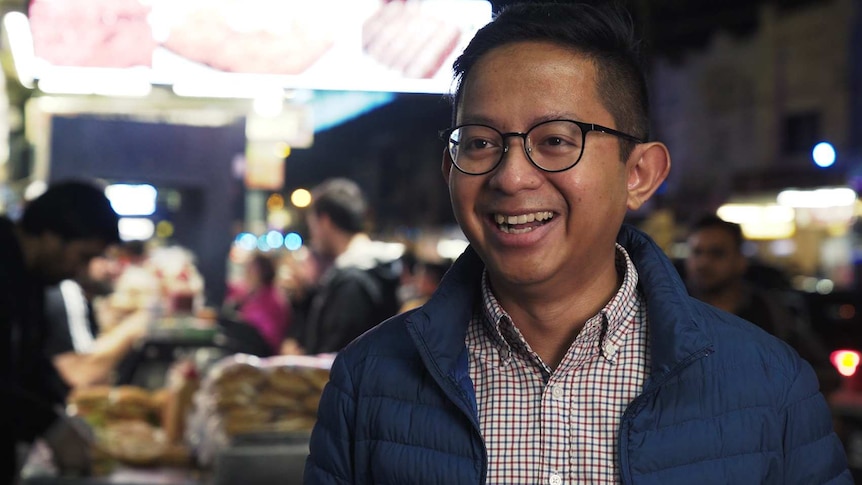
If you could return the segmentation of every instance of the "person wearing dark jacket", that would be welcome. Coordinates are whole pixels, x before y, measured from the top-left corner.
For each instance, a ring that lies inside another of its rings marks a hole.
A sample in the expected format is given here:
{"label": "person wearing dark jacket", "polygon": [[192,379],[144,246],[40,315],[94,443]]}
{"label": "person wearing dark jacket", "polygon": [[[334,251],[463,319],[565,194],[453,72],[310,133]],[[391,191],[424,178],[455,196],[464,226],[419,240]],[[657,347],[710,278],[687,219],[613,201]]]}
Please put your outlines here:
{"label": "person wearing dark jacket", "polygon": [[359,186],[349,179],[336,178],[323,182],[312,191],[313,200],[307,219],[312,247],[319,256],[332,263],[321,274],[304,320],[296,323],[294,331],[295,345],[283,346],[308,354],[337,352],[351,341],[383,319],[393,315],[398,311],[397,290],[400,274],[398,259],[403,254],[403,245],[372,240],[365,232],[367,204]]}
{"label": "person wearing dark jacket", "polygon": [[49,444],[59,470],[82,472],[89,467],[89,444],[74,422],[66,418],[62,411],[68,389],[44,351],[46,330],[44,299],[46,287],[76,275],[92,258],[102,253],[108,244],[119,242],[118,217],[100,188],[83,182],[63,182],[50,186],[45,193],[27,204],[20,220],[15,223],[4,217],[0,217],[0,388],[5,407],[0,420],[0,484],[13,483],[18,472],[17,445],[41,437]]}
{"label": "person wearing dark jacket", "polygon": [[687,239],[689,253],[685,261],[684,280],[692,296],[751,322],[788,343],[813,367],[820,383],[820,390],[827,396],[841,385],[840,376],[829,360],[829,349],[814,330],[801,296],[789,290],[779,287],[771,287],[754,282],[748,277],[749,261],[743,251],[744,236],[740,225],[725,221],[714,215],[707,215],[695,222],[690,229]]}
{"label": "person wearing dark jacket", "polygon": [[335,359],[311,438],[304,479],[309,484],[433,483],[628,484],[852,484],[845,455],[812,369],[785,343],[740,318],[691,298],[669,259],[647,235],[623,223],[628,210],[639,210],[665,180],[671,163],[666,146],[649,140],[646,83],[636,55],[637,40],[629,17],[611,3],[528,3],[509,6],[475,35],[455,64],[454,126],[446,131],[442,168],[457,221],[470,243],[426,305],[385,321],[347,346]]}

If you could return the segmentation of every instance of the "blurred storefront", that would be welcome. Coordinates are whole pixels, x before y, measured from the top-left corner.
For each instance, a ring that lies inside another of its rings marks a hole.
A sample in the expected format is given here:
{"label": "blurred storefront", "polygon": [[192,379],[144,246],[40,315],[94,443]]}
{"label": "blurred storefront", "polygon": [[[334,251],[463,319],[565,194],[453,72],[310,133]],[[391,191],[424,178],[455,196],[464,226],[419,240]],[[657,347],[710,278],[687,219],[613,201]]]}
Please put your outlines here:
{"label": "blurred storefront", "polygon": [[109,183],[148,184],[158,190],[157,211],[145,217],[163,230],[154,234],[192,249],[207,283],[207,301],[219,302],[223,296],[226,258],[237,233],[250,233],[262,238],[273,230],[285,234],[298,222],[291,205],[273,211],[267,200],[297,186],[286,178],[285,161],[293,150],[313,147],[316,132],[391,101],[397,93],[447,93],[451,86],[449,66],[474,32],[491,18],[491,4],[481,0],[429,0],[418,2],[351,1],[333,0],[302,2],[220,0],[215,2],[180,1],[94,0],[81,3],[33,0],[24,11],[5,12],[4,40],[11,55],[6,67],[29,98],[20,105],[28,149],[8,164],[0,179],[9,189],[7,207],[32,184],[73,177],[97,177]]}
{"label": "blurred storefront", "polygon": [[862,286],[855,267],[860,255],[856,221],[861,211],[857,199],[862,161],[858,128],[859,80],[862,23],[857,1],[834,0],[810,3],[796,7],[770,3],[759,6],[758,28],[742,36],[719,31],[704,48],[655,59],[652,82],[655,137],[668,143],[674,164],[666,189],[677,227],[676,240],[684,239],[685,227],[703,214],[716,212],[725,219],[743,223],[747,236],[754,241],[753,254],[793,274],[828,280],[838,288],[850,289]]}
{"label": "blurred storefront", "polygon": [[[108,184],[108,195],[123,218],[121,229],[126,239],[152,239],[190,249],[204,282],[206,306],[220,307],[234,254],[239,250],[304,254],[301,235],[304,188],[321,181],[319,167],[336,157],[333,152],[309,153],[317,141],[350,146],[357,141],[319,135],[358,115],[387,105],[401,93],[442,95],[450,90],[452,62],[477,29],[491,19],[491,4],[483,0],[425,0],[421,1],[345,0],[286,1],[278,0],[86,0],[78,1],[34,0],[12,7],[3,3],[4,64],[10,112],[0,111],[0,132],[10,132],[10,148],[0,147],[0,212],[15,212],[29,195],[53,181],[74,177],[96,178]],[[300,483],[310,427],[332,357],[269,357],[257,353],[247,325],[205,312],[191,312],[186,306],[152,311],[147,334],[118,370],[113,386],[73,395],[70,409],[93,425],[107,455],[97,463],[96,479],[81,478],[81,483],[270,483]],[[116,427],[110,410],[123,394],[138,398],[142,418]],[[370,192],[385,188],[378,165],[362,166],[366,158],[351,159],[351,172]],[[22,483],[67,483],[65,477],[51,476],[49,459],[29,464]],[[297,396],[285,391],[281,378],[306,382],[312,372],[320,376]],[[461,251],[464,245],[451,241],[426,251]],[[232,373],[244,383],[256,382],[245,392],[229,386]],[[94,398],[108,415],[85,413]],[[231,403],[205,404],[225,395],[238,397]],[[146,453],[129,456],[120,452],[130,445]],[[190,414],[192,393],[201,404]],[[290,164],[295,152],[305,152],[298,163]],[[406,146],[413,152],[417,144],[408,138]],[[441,151],[424,142],[437,158]],[[423,248],[434,243],[420,238]],[[428,116],[415,110],[410,117]]]}

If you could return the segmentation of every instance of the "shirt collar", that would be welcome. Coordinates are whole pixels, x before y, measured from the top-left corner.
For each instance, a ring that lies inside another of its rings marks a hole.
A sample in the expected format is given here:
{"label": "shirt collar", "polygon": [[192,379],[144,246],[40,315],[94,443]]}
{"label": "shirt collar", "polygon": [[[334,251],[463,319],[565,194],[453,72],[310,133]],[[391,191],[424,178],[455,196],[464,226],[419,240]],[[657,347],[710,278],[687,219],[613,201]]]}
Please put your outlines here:
{"label": "shirt collar", "polygon": [[[601,355],[610,362],[615,363],[617,351],[620,347],[633,313],[637,308],[639,297],[637,293],[638,273],[626,250],[621,245],[616,244],[615,264],[617,272],[624,276],[620,287],[608,303],[595,315],[587,320],[582,330],[576,338],[578,344],[587,344],[597,352],[601,344]],[[492,291],[488,277],[487,269],[484,269],[481,280],[482,321],[499,352],[501,360],[505,363],[510,359],[513,351],[528,350],[529,346],[507,312],[501,306]],[[602,327],[605,323],[607,326],[602,333]]]}

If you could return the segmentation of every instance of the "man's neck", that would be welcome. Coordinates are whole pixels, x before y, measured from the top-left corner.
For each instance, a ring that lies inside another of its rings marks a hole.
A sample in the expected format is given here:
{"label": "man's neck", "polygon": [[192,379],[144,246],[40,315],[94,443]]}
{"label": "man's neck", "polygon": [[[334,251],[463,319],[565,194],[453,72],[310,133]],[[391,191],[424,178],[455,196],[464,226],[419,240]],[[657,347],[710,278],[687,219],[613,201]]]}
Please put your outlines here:
{"label": "man's neck", "polygon": [[359,234],[352,234],[344,232],[334,232],[331,237],[332,237],[331,245],[334,250],[335,259],[347,251],[353,241]]}
{"label": "man's neck", "polygon": [[613,271],[601,273],[606,276],[591,279],[589,283],[577,289],[556,288],[557,293],[553,294],[545,289],[525,290],[516,290],[517,299],[510,299],[495,292],[498,299],[530,346],[552,370],[556,368],[562,360],[573,342],[588,320],[598,314],[617,292],[622,284],[623,276],[619,274],[614,266]]}

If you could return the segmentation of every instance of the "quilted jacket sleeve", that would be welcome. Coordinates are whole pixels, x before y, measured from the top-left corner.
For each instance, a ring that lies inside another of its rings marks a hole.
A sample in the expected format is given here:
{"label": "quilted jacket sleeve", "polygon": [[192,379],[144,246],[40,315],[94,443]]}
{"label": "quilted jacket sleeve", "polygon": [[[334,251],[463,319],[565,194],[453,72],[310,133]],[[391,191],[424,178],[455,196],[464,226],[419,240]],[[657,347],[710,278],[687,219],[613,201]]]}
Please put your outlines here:
{"label": "quilted jacket sleeve", "polygon": [[351,378],[348,368],[344,361],[343,355],[339,355],[333,364],[330,379],[323,392],[318,410],[318,418],[310,438],[310,454],[306,461],[303,482],[307,484],[353,484],[353,474],[354,422],[356,405]]}
{"label": "quilted jacket sleeve", "polygon": [[852,484],[853,480],[849,471],[843,446],[833,430],[829,408],[823,396],[818,389],[818,383],[812,368],[806,363],[800,360],[800,364],[787,396],[784,409],[785,424],[784,451],[785,475],[783,484]]}

